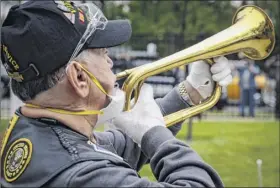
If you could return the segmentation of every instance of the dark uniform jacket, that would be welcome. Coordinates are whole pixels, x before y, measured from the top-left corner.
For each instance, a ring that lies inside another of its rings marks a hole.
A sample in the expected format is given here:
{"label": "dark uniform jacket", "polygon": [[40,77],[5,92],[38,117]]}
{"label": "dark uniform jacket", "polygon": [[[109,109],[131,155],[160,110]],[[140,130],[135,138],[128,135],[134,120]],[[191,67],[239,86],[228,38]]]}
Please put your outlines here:
{"label": "dark uniform jacket", "polygon": [[[150,186],[159,187],[177,187],[181,186],[188,187],[222,187],[223,185],[217,173],[208,165],[187,145],[183,142],[176,139],[173,135],[179,131],[181,125],[176,125],[169,129],[159,126],[153,128],[146,133],[142,139],[141,148],[135,143],[129,137],[118,130],[109,130],[105,132],[95,132],[94,135],[98,144],[91,143],[88,138],[72,130],[56,120],[43,118],[39,119],[31,119],[23,116],[18,109],[12,120],[4,138],[2,155],[1,160],[1,186],[6,187],[118,187],[124,186],[133,187],[146,187]],[[173,89],[166,97],[156,100],[164,115],[187,107],[187,104],[183,102],[178,93],[177,89]],[[158,182],[153,182],[145,178],[141,178],[137,173],[145,163],[150,163],[151,168]]]}

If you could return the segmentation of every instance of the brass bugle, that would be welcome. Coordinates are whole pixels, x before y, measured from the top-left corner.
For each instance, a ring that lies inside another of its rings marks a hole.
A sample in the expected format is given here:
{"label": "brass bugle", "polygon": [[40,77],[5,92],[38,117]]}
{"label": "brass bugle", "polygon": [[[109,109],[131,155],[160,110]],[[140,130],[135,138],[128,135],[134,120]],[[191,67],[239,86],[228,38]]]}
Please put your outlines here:
{"label": "brass bugle", "polygon": [[[131,109],[131,97],[134,90],[135,92],[136,103],[138,97],[139,91],[143,82],[149,77],[193,62],[201,60],[209,60],[215,57],[222,56],[234,53],[242,52],[249,58],[255,60],[261,60],[269,56],[273,49],[275,44],[275,35],[273,23],[267,14],[259,7],[251,5],[247,5],[239,8],[233,18],[233,25],[222,31],[190,47],[166,57],[149,64],[147,64],[131,69],[126,70],[117,74],[117,79],[126,78],[122,88],[126,94],[126,100],[124,110],[127,111]],[[221,95],[221,87],[216,84],[216,87],[211,97],[200,104],[189,108],[178,111],[164,117],[166,126],[170,126],[180,122],[188,118],[198,114],[211,108],[217,103]],[[212,61],[205,61],[209,63]]]}

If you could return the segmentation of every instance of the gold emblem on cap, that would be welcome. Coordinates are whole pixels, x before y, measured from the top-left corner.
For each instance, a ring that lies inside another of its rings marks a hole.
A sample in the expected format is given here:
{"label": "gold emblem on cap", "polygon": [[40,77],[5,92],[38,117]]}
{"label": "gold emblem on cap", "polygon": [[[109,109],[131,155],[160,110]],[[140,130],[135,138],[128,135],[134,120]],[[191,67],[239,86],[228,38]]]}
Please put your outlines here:
{"label": "gold emblem on cap", "polygon": [[8,76],[17,81],[18,82],[22,82],[24,80],[23,75],[18,72],[14,72],[10,73],[12,72],[7,72]]}
{"label": "gold emblem on cap", "polygon": [[69,12],[73,14],[77,13],[76,12],[76,10],[74,6],[71,1],[62,0],[60,1],[55,1],[55,4],[56,2],[58,8],[63,11],[65,12]]}
{"label": "gold emblem on cap", "polygon": [[19,178],[20,176],[25,170],[31,159],[32,151],[32,144],[30,140],[25,138],[21,138],[13,142],[11,146],[9,148],[6,157],[5,155],[4,166],[4,176],[6,181],[8,182],[12,182]]}

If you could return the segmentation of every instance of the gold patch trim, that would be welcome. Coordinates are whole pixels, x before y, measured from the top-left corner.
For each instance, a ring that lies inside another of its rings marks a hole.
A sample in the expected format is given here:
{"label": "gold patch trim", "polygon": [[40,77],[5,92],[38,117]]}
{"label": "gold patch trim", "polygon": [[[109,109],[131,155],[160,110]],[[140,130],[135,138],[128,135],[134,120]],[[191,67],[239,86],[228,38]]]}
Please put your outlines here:
{"label": "gold patch trim", "polygon": [[[3,168],[5,180],[8,182],[12,182],[19,178],[22,174],[26,168],[29,163],[31,159],[33,149],[32,144],[30,140],[26,138],[21,138],[11,143],[13,144],[9,147],[6,157],[5,155],[4,166],[4,170]],[[15,154],[15,151],[18,149],[22,149],[23,152],[24,150],[22,157],[20,161],[21,164],[17,167],[11,172],[7,169],[10,167],[6,165],[9,161],[6,160],[10,160],[13,154]],[[8,176],[12,176],[13,177],[8,177]]]}

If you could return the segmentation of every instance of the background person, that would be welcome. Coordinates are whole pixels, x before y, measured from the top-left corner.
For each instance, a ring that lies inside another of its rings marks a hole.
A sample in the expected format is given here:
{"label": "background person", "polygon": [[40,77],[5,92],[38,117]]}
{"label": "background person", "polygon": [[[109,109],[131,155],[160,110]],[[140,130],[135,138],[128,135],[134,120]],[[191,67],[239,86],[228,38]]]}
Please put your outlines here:
{"label": "background person", "polygon": [[244,117],[245,115],[245,107],[249,105],[249,116],[254,117],[255,117],[255,103],[254,94],[256,93],[256,89],[255,76],[259,74],[260,73],[260,69],[255,64],[254,60],[252,60],[248,58],[241,52],[237,54],[240,60],[235,65],[235,66],[239,73],[240,99],[240,116]]}

